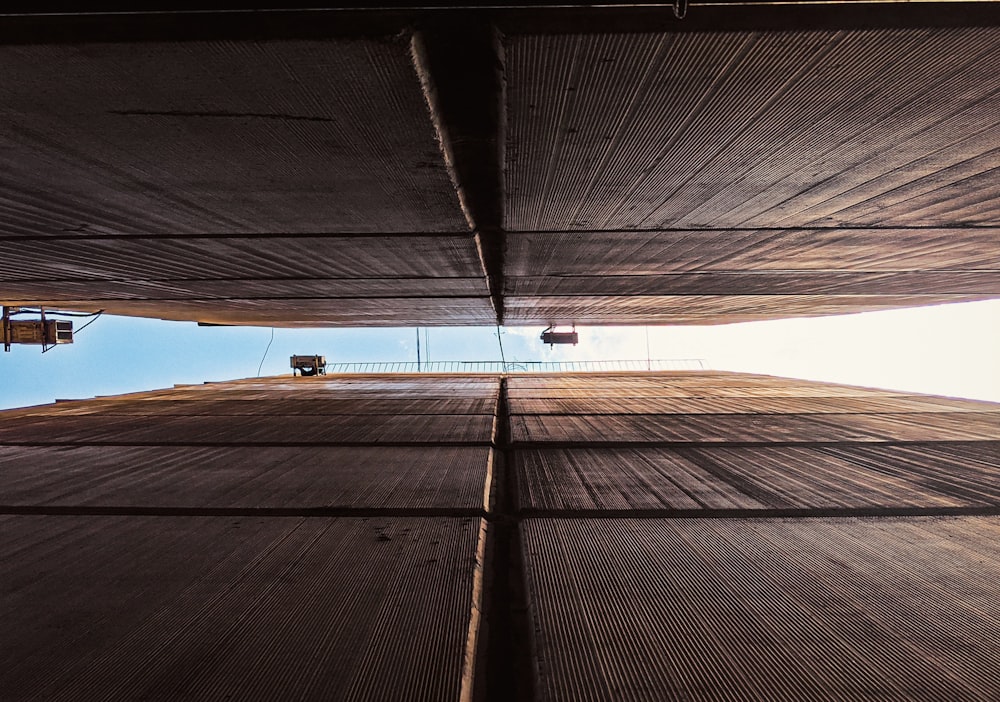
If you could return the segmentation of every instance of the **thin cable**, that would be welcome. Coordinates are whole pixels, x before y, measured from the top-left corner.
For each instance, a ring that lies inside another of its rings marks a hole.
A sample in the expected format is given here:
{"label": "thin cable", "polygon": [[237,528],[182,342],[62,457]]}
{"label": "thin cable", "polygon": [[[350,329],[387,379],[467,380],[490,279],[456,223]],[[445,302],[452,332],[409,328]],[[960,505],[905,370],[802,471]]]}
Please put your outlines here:
{"label": "thin cable", "polygon": [[[103,314],[104,310],[101,310],[95,313],[84,315],[70,315],[73,316],[92,316],[93,318],[78,329],[73,331],[74,337],[76,336],[84,329],[95,322]],[[47,348],[43,347],[42,352],[43,354],[51,350],[57,346],[55,344]]]}
{"label": "thin cable", "polygon": [[[79,317],[97,317],[104,313],[103,309],[93,313],[81,313],[61,311],[46,310],[45,314],[48,316],[56,316]],[[18,311],[9,313],[9,316],[24,314],[41,314],[41,309],[28,309],[22,308]]]}
{"label": "thin cable", "polygon": [[497,330],[497,334],[502,363],[503,371],[505,373],[507,373],[507,364],[505,358],[502,342],[500,325],[499,324],[496,326]]}
{"label": "thin cable", "polygon": [[74,331],[74,335],[77,335],[84,329],[95,322],[103,314],[104,310],[100,310],[100,311],[94,314],[92,319],[78,329]]}
{"label": "thin cable", "polygon": [[260,377],[261,370],[272,342],[274,338],[274,329],[272,326],[271,331],[270,339],[260,363],[258,369],[257,373],[257,377]]}

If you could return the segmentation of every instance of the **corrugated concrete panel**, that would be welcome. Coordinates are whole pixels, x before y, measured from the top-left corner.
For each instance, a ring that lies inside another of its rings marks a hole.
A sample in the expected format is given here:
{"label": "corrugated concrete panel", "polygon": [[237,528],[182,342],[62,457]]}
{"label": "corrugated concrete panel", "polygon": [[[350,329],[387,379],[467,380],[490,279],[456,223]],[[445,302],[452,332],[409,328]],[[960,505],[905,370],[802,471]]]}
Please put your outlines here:
{"label": "corrugated concrete panel", "polygon": [[487,509],[493,461],[490,447],[254,447],[242,446],[204,447],[190,446],[172,447],[98,446],[30,447],[0,446],[0,501],[3,505],[186,508],[264,508]]}
{"label": "corrugated concrete panel", "polygon": [[137,416],[69,415],[71,416],[10,418],[0,429],[0,444],[50,443],[55,444],[204,444],[249,445],[260,444],[417,443],[428,444],[458,442],[463,443],[489,443],[493,437],[495,417],[491,415],[345,415],[304,418],[299,415],[284,416],[276,415],[231,417],[203,416]]}
{"label": "corrugated concrete panel", "polygon": [[[355,415],[494,415],[496,402],[493,398],[389,398],[385,399],[344,397],[334,396],[329,399],[309,398],[301,399],[269,399],[266,403],[251,399],[170,399],[162,396],[145,399],[125,400],[104,400],[61,402],[52,407],[35,408],[35,414],[100,414],[104,416],[224,416],[241,417],[265,415],[313,417],[318,416]],[[927,405],[922,405],[923,412],[928,410]]]}
{"label": "corrugated concrete panel", "polygon": [[749,509],[769,506],[731,484],[721,480],[679,452],[661,449],[576,449],[518,450],[515,454],[518,488],[518,507],[523,510],[615,510],[729,508]]}
{"label": "corrugated concrete panel", "polygon": [[[720,371],[559,375],[345,375],[261,378],[197,385],[4,412],[0,426],[0,601],[6,636],[0,638],[0,699],[152,698],[471,699],[488,687],[496,698],[533,698],[506,692],[512,679],[535,678],[536,699],[936,699],[995,698],[1000,692],[998,669],[1000,522],[1000,505],[1000,412],[994,404]],[[485,550],[485,510],[494,547]]]}
{"label": "corrugated concrete panel", "polygon": [[584,448],[519,450],[516,455],[519,508],[533,510],[636,510],[892,508],[926,508],[1000,505],[1000,443],[981,444],[994,454],[985,460],[973,461],[947,444],[935,446],[798,447],[761,447],[590,449]]}
{"label": "corrugated concrete panel", "polygon": [[0,135],[0,164],[8,175],[0,189],[0,257],[7,262],[0,298],[4,302],[167,319],[282,326],[450,324],[487,325],[497,322],[481,258],[440,147],[439,136],[411,57],[409,33],[392,30],[387,37],[273,41],[120,42],[0,46],[0,114],[7,129]]}
{"label": "corrugated concrete panel", "polygon": [[466,235],[445,235],[441,236],[359,237],[316,236],[312,237],[169,237],[64,239],[54,242],[43,239],[0,239],[0,252],[9,263],[11,280],[51,280],[91,278],[100,282],[131,280],[168,288],[173,280],[217,281],[221,278],[232,279],[234,294],[244,279],[266,281],[283,278],[324,278],[352,280],[378,278],[462,278],[483,277],[472,236]]}
{"label": "corrugated concrete panel", "polygon": [[[4,289],[11,302],[37,300],[44,296],[51,301],[150,300],[160,301],[179,300],[195,300],[221,302],[231,299],[237,291],[243,299],[282,300],[301,300],[303,305],[314,304],[318,300],[334,300],[342,298],[473,297],[484,295],[484,280],[481,276],[468,278],[448,277],[444,278],[414,277],[349,279],[341,278],[292,278],[209,280],[159,280],[155,281],[87,280],[5,281]],[[422,274],[439,272],[424,270]]]}
{"label": "corrugated concrete panel", "polygon": [[826,415],[759,414],[689,415],[519,415],[511,418],[511,433],[514,443],[533,442],[632,442],[645,443],[668,442],[745,442],[760,443],[783,442],[806,443],[821,442],[944,441],[993,440],[1000,436],[1000,413],[953,413],[892,415],[860,414]]}
{"label": "corrugated concrete panel", "polygon": [[281,326],[337,324],[403,325],[420,314],[439,323],[491,324],[496,321],[475,243],[471,235],[383,237],[177,237],[48,239],[0,239],[0,255],[8,264],[10,284],[0,282],[0,297],[9,304],[41,304],[64,309],[103,310],[116,314],[228,323],[251,323]]}
{"label": "corrugated concrete panel", "polygon": [[0,65],[0,258],[6,262],[0,302],[183,320],[274,326],[350,326],[718,323],[848,313],[1000,296],[1000,269],[992,256],[1000,225],[1000,69],[1000,30],[980,7],[950,5],[947,20],[877,5],[837,17],[815,4],[753,16],[747,7],[713,5],[695,24],[678,25],[652,7],[486,9],[476,25],[444,8],[369,13],[299,10],[269,22],[248,13],[180,15],[135,13],[112,25],[74,15],[8,18]]}
{"label": "corrugated concrete panel", "polygon": [[997,70],[1000,30],[991,27],[939,30],[914,29],[511,36],[507,41],[509,136],[507,147],[507,228],[516,231],[655,229],[668,226],[702,228],[809,226],[940,226],[1000,224],[997,145],[1000,134],[1000,75]]}
{"label": "corrugated concrete panel", "polygon": [[508,232],[504,317],[510,324],[699,324],[862,312],[996,297],[1000,292],[994,251],[1000,217],[1000,116],[1000,31],[997,27],[828,29],[510,35],[506,40],[508,119],[505,219]]}
{"label": "corrugated concrete panel", "polygon": [[1000,565],[1000,521],[996,518],[917,518],[911,519],[695,520],[528,520],[521,525],[533,637],[531,641],[540,700],[707,700],[992,699],[1000,696],[1000,655],[994,643],[1000,634],[1000,606],[995,577]]}
{"label": "corrugated concrete panel", "polygon": [[542,416],[520,415],[511,419],[511,435],[514,443],[585,443],[732,442],[754,442],[879,441],[878,435],[853,428],[847,421],[844,425],[832,426],[822,425],[810,418],[793,415],[678,415],[606,416],[602,415]]}
{"label": "corrugated concrete panel", "polygon": [[816,421],[826,425],[844,426],[849,425],[860,430],[905,441],[934,440],[991,440],[1000,438],[1000,414],[994,413],[964,412],[959,414],[953,413],[936,413],[914,414],[905,416],[865,414],[849,415],[821,415],[816,417]]}
{"label": "corrugated concrete panel", "polygon": [[[895,271],[749,270],[750,269],[602,275],[594,272],[604,264],[596,265],[592,259],[590,271],[580,274],[506,276],[506,294],[512,297],[641,296],[685,296],[738,294],[783,296],[816,295],[842,296],[861,295],[909,295],[914,297],[944,295],[1000,295],[1000,270]],[[665,254],[659,261],[674,262]],[[568,258],[563,249],[561,263]],[[518,263],[531,265],[524,259],[519,259]],[[549,264],[555,269],[559,265],[553,261]],[[575,267],[579,265],[579,261],[569,264]]]}
{"label": "corrugated concrete panel", "polygon": [[[552,398],[556,399],[615,398],[704,398],[709,400],[744,398],[748,400],[786,398],[790,404],[798,398],[865,398],[879,399],[901,395],[899,391],[877,389],[759,375],[718,371],[678,371],[674,372],[636,373],[566,374],[563,378],[557,375],[535,374],[521,376],[513,375],[508,378],[508,393],[511,398],[532,399]],[[995,408],[996,404],[962,400],[952,400],[964,406],[975,406],[983,412]],[[930,403],[949,402],[948,398],[925,396]]]}
{"label": "corrugated concrete panel", "polygon": [[488,297],[445,297],[430,300],[424,297],[404,298],[327,298],[280,300],[270,299],[231,299],[222,304],[218,300],[170,301],[166,304],[158,301],[57,300],[37,300],[33,303],[57,308],[94,312],[100,310],[123,316],[155,317],[180,321],[193,320],[217,324],[285,327],[370,326],[408,326],[419,317],[421,325],[436,326],[462,325],[473,326],[487,326],[495,323],[495,316]]}
{"label": "corrugated concrete panel", "polygon": [[[430,421],[436,421],[433,416],[493,415],[500,381],[494,376],[388,375],[383,374],[304,377],[281,376],[220,383],[209,383],[85,400],[63,401],[52,404],[7,411],[5,416],[11,419],[35,418],[29,422],[43,421],[50,415],[97,415],[108,417],[109,426],[125,426],[128,422],[121,417],[148,414],[154,417],[162,414],[200,416],[204,410],[190,411],[191,403],[226,402],[213,416],[222,419],[227,416],[274,417],[275,423],[301,424],[303,414],[324,416],[324,421],[335,424],[340,416],[348,415],[345,421],[352,422],[350,415],[386,414],[382,421],[391,421],[397,416],[427,414]],[[245,406],[258,408],[254,412],[234,409]],[[360,409],[356,413],[348,411],[355,406]],[[413,421],[428,421],[415,417]]]}
{"label": "corrugated concrete panel", "polygon": [[509,401],[510,413],[514,415],[527,414],[539,415],[550,414],[611,414],[749,414],[753,413],[774,414],[907,414],[917,412],[1000,412],[1000,404],[915,396],[898,395],[879,398],[746,397],[732,398],[690,397],[684,398],[668,397],[608,398],[579,397],[543,399],[514,398]]}
{"label": "corrugated concrete panel", "polygon": [[[793,287],[816,276],[831,283],[847,273],[846,281],[867,280],[881,294],[923,293],[926,280],[937,281],[934,287],[947,286],[953,274],[979,275],[972,279],[992,289],[996,278],[985,274],[996,273],[998,266],[992,251],[1000,235],[998,226],[956,230],[923,226],[909,229],[848,228],[681,230],[510,233],[507,264],[509,276],[571,278],[610,276],[663,276],[684,273],[712,274],[717,286],[728,280],[728,287],[716,293],[749,294],[743,285],[760,287],[756,276],[765,273],[770,284],[766,293],[781,295],[797,292],[781,290],[786,278]],[[688,294],[699,292],[691,277],[681,279]],[[876,281],[896,281],[882,288]]]}
{"label": "corrugated concrete panel", "polygon": [[[998,449],[996,441],[978,441],[976,442],[953,442],[946,444],[934,444],[919,446],[898,446],[894,452],[897,459],[906,462],[910,469],[919,470],[919,466],[929,460],[942,467],[941,472],[956,470],[981,470],[990,473],[998,458]],[[870,446],[835,447],[828,450],[834,455],[843,455],[850,461],[877,466],[879,461],[878,448]]]}
{"label": "corrugated concrete panel", "polygon": [[513,325],[595,324],[613,325],[617,323],[642,324],[683,324],[734,323],[803,316],[836,315],[990,299],[993,295],[845,295],[841,296],[819,295],[732,295],[709,296],[626,296],[622,295],[553,297],[549,296],[525,297],[506,296],[505,300],[506,320]]}
{"label": "corrugated concrete panel", "polygon": [[459,700],[470,673],[468,650],[478,629],[484,526],[479,519],[360,519],[120,517],[58,517],[0,516],[4,636],[0,638],[0,697],[12,700],[146,699],[230,699]]}
{"label": "corrugated concrete panel", "polygon": [[[707,392],[713,392],[719,388],[754,388],[761,392],[780,390],[791,387],[812,388],[828,388],[833,391],[842,390],[848,386],[755,374],[700,369],[683,371],[659,371],[655,373],[640,371],[619,371],[599,373],[542,373],[522,375],[512,373],[507,381],[511,389],[538,388],[585,388],[596,387],[617,388],[692,388]],[[867,392],[887,392],[872,389]]]}
{"label": "corrugated concrete panel", "polygon": [[0,108],[6,128],[1,160],[7,177],[1,193],[6,234],[38,236],[79,234],[237,234],[458,232],[469,231],[436,139],[436,134],[410,55],[409,41],[403,37],[373,40],[169,42],[15,46],[0,47]]}
{"label": "corrugated concrete panel", "polygon": [[1000,295],[1000,274],[991,252],[1000,234],[996,227],[961,230],[922,227],[910,229],[743,229],[510,233],[509,237],[506,297],[511,321],[527,324],[580,321],[610,323],[614,321],[680,323],[730,322],[813,314],[837,314],[987,298]]}
{"label": "corrugated concrete panel", "polygon": [[[495,375],[420,374],[349,374],[318,377],[290,377],[254,378],[238,381],[189,386],[183,388],[182,393],[200,397],[208,395],[253,397],[255,392],[260,392],[269,399],[296,398],[334,399],[367,397],[381,399],[396,397],[415,398],[444,398],[463,397],[496,398],[499,388],[499,378]],[[175,388],[165,391],[171,398],[181,396]]]}

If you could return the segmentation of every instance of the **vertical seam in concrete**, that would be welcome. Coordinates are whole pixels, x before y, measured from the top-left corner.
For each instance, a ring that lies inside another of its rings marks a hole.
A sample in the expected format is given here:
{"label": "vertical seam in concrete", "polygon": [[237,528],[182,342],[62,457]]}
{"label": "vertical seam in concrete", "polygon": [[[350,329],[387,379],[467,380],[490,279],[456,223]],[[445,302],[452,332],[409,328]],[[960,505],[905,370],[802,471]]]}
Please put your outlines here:
{"label": "vertical seam in concrete", "polygon": [[493,24],[468,18],[465,22],[456,20],[429,26],[413,33],[410,42],[411,57],[429,112],[443,158],[464,216],[470,228],[498,325],[504,323],[504,262],[506,242],[503,228],[504,178],[506,138],[506,87],[503,39]]}
{"label": "vertical seam in concrete", "polygon": [[493,497],[495,505],[491,511],[486,578],[486,632],[483,660],[485,670],[477,690],[477,699],[493,702],[505,702],[511,699],[531,700],[535,698],[530,649],[531,641],[527,620],[524,573],[517,510],[517,477],[514,471],[509,430],[509,409],[507,399],[507,378],[501,375],[497,409],[498,430],[497,439],[497,469],[494,473],[495,488]]}
{"label": "vertical seam in concrete", "polygon": [[476,664],[478,656],[479,640],[484,602],[484,577],[487,529],[487,523],[485,519],[480,519],[477,542],[473,580],[472,602],[463,661],[459,702],[472,702],[474,698]]}
{"label": "vertical seam in concrete", "polygon": [[471,231],[475,232],[476,224],[467,201],[467,197],[458,175],[455,163],[455,157],[447,127],[444,123],[440,110],[437,106],[439,102],[436,85],[432,77],[426,44],[422,34],[414,31],[410,43],[410,51],[414,69],[417,75],[441,152],[448,172],[456,192],[460,207]]}
{"label": "vertical seam in concrete", "polygon": [[[495,456],[497,449],[495,443],[495,430],[494,432],[494,442],[489,449],[488,454],[486,476],[483,494],[483,509],[488,516],[494,508],[493,502],[495,495],[493,490],[494,474]],[[494,421],[499,421],[498,416],[496,416]]]}

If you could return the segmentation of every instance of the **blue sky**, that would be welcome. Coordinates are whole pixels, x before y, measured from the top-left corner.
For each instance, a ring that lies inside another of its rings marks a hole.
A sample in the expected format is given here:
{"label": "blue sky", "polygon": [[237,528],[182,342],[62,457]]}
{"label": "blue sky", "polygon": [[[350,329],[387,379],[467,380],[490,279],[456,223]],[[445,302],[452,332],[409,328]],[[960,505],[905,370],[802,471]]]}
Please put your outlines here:
{"label": "blue sky", "polygon": [[[651,358],[703,358],[712,369],[752,372],[988,400],[1000,402],[1000,300],[854,315],[699,327],[580,327],[580,346],[548,348],[538,340],[541,327],[509,327],[502,330],[507,361],[645,359],[647,328]],[[28,406],[65,398],[82,398],[169,387],[176,384],[237,379],[255,376],[271,335],[270,327],[199,327],[195,324],[104,315],[77,336],[76,341],[42,355],[38,346],[15,346],[10,353],[0,353],[0,408]],[[272,375],[289,373],[288,360],[292,354],[323,354],[330,361],[411,361],[417,359],[414,328],[316,329],[276,329],[260,374]],[[430,328],[422,353],[431,360],[500,360],[495,328]],[[87,320],[74,320],[77,329]]]}

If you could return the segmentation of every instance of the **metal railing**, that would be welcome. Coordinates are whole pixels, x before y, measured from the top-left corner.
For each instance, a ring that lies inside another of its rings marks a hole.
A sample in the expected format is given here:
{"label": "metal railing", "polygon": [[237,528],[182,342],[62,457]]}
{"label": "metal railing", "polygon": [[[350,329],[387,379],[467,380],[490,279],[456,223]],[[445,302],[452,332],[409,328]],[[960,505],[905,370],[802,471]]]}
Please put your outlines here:
{"label": "metal railing", "polygon": [[703,358],[684,359],[615,360],[546,362],[542,361],[513,361],[505,363],[500,361],[453,361],[413,362],[376,362],[330,363],[325,367],[328,374],[405,373],[482,373],[486,374],[511,373],[592,372],[690,370],[703,370],[708,369]]}

